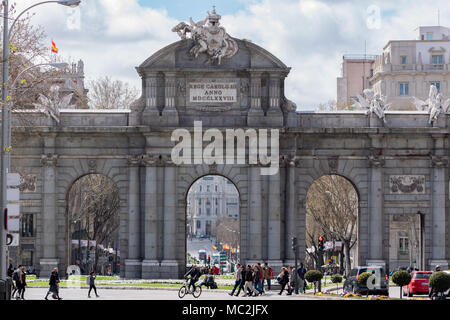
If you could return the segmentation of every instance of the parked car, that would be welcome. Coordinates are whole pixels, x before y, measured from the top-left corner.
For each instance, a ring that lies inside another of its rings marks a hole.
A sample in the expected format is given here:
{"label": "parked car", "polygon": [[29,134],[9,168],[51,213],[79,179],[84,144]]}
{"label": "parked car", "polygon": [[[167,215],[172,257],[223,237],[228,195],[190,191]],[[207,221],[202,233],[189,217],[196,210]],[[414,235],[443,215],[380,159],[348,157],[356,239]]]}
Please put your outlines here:
{"label": "parked car", "polygon": [[358,283],[358,278],[360,274],[366,272],[373,273],[379,279],[379,283],[375,282],[375,289],[369,291],[369,293],[380,293],[384,295],[389,295],[389,278],[384,268],[380,266],[359,266],[352,269],[348,277],[344,277],[345,279],[343,288],[345,292],[360,293],[367,293],[367,286],[360,286]]}
{"label": "parked car", "polygon": [[411,274],[412,278],[410,283],[409,284],[409,285],[403,287],[403,294],[406,296],[411,297],[415,294],[428,294],[429,292],[429,279],[433,272],[431,271],[413,271]]}

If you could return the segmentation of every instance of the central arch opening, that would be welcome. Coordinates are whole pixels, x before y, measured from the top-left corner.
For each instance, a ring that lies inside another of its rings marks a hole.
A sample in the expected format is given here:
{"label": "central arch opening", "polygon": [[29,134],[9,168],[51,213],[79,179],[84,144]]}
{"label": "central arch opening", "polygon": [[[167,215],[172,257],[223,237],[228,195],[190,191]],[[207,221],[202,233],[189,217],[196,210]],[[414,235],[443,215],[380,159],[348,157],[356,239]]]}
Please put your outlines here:
{"label": "central arch opening", "polygon": [[73,183],[67,194],[67,224],[68,228],[67,232],[68,244],[67,265],[78,266],[82,274],[87,274],[91,271],[95,271],[97,274],[108,275],[120,274],[120,262],[119,229],[120,220],[119,213],[120,206],[119,191],[116,185],[112,180],[105,176],[100,174],[89,174],[80,178]]}
{"label": "central arch opening", "polygon": [[353,267],[359,264],[357,243],[358,237],[359,196],[357,191],[353,184],[347,179],[338,175],[325,175],[314,181],[308,191],[306,205],[306,231],[307,263],[308,267],[324,271],[333,274],[338,272],[348,274]]}
{"label": "central arch opening", "polygon": [[240,247],[240,220],[239,193],[236,187],[231,180],[219,175],[207,175],[196,180],[191,186],[187,194],[186,221],[186,265],[188,269],[194,264],[202,267],[204,271],[211,271],[216,274],[221,274],[233,272],[235,264],[239,261]]}

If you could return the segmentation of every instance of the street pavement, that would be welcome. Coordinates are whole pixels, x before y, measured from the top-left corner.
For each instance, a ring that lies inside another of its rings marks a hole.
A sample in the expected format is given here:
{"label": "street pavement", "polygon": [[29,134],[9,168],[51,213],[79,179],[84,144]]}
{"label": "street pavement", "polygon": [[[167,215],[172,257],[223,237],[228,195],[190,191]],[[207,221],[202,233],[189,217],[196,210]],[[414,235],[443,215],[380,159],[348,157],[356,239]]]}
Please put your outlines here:
{"label": "street pavement", "polygon": [[[62,288],[60,291],[60,297],[64,300],[151,300],[181,300],[178,296],[178,289],[147,289],[143,290],[133,289],[104,289],[98,288],[98,293],[100,297],[96,298],[93,290],[91,293],[91,298],[87,298],[88,289],[68,289]],[[288,296],[284,293],[280,296],[277,291],[272,291],[257,297],[242,297],[242,291],[239,297],[231,296],[227,293],[230,291],[218,290],[212,290],[204,289],[200,297],[197,299],[190,295],[185,296],[182,300],[216,300],[237,301],[248,300],[246,301],[265,300],[291,300],[332,299],[340,299],[335,297],[316,297],[303,294]],[[47,292],[48,288],[27,288],[25,294],[25,300],[43,300]],[[48,300],[53,300],[49,294]]]}
{"label": "street pavement", "polygon": [[187,250],[191,256],[192,256],[198,259],[199,258],[198,253],[199,250],[205,250],[207,253],[207,257],[209,254],[212,258],[213,251],[212,246],[213,242],[209,239],[204,239],[192,238],[187,241]]}

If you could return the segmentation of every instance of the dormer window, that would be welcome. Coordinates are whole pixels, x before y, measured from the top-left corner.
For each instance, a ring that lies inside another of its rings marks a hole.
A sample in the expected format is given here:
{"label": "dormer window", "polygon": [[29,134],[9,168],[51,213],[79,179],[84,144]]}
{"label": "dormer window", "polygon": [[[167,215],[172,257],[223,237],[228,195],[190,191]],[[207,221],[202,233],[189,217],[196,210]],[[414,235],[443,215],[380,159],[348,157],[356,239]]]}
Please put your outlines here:
{"label": "dormer window", "polygon": [[404,66],[407,62],[407,57],[405,56],[401,56],[400,58],[402,66],[403,64]]}
{"label": "dormer window", "polygon": [[433,40],[433,33],[429,32],[427,34],[427,40]]}

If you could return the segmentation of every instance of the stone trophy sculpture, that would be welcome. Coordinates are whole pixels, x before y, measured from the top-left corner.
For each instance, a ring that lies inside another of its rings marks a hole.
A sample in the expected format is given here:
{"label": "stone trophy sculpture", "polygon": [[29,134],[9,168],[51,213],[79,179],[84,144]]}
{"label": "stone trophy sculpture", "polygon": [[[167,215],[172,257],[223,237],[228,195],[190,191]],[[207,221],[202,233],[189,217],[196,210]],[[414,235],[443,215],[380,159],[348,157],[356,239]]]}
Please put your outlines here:
{"label": "stone trophy sculpture", "polygon": [[358,95],[357,94],[358,100],[354,99],[353,100],[359,109],[366,109],[366,115],[373,113],[377,115],[386,124],[385,111],[391,107],[391,104],[386,104],[385,97],[379,93],[375,94],[372,89],[366,89],[362,92],[364,96]]}
{"label": "stone trophy sculpture", "polygon": [[225,28],[221,27],[219,21],[222,17],[216,13],[214,8],[211,15],[208,11],[208,16],[203,20],[195,23],[190,17],[190,24],[183,22],[181,22],[171,30],[177,32],[181,39],[187,39],[187,34],[191,33],[191,38],[195,43],[194,47],[189,51],[197,59],[201,53],[206,53],[209,57],[208,63],[212,64],[216,63],[220,65],[223,59],[228,59],[234,56],[238,51],[238,46],[235,40],[230,37],[226,32]]}
{"label": "stone trophy sculpture", "polygon": [[442,113],[448,113],[450,110],[450,99],[444,100],[442,96],[438,91],[436,85],[431,85],[430,88],[428,100],[424,101],[415,97],[412,98],[414,99],[413,103],[417,109],[417,110],[422,111],[427,111],[430,115],[429,119],[429,123],[433,125],[437,121],[439,117]]}
{"label": "stone trophy sculpture", "polygon": [[34,105],[37,109],[41,111],[49,117],[54,119],[59,125],[60,122],[60,109],[66,109],[75,107],[74,105],[70,105],[70,102],[73,96],[73,93],[67,95],[61,98],[60,99],[59,93],[60,87],[56,85],[50,86],[50,88],[48,97],[42,94],[40,94],[38,99],[39,103],[34,103]]}

